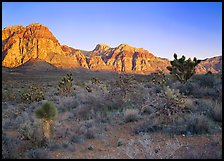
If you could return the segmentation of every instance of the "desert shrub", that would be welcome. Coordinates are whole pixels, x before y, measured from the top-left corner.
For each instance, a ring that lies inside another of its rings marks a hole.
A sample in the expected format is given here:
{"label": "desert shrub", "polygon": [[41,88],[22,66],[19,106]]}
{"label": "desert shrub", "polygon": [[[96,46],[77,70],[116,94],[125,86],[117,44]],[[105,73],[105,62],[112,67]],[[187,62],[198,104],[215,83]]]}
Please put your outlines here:
{"label": "desert shrub", "polygon": [[57,109],[53,103],[48,101],[44,103],[41,108],[37,109],[35,112],[36,119],[37,118],[42,120],[42,128],[44,135],[44,136],[46,139],[50,139],[53,128],[54,119],[56,118],[57,114]]}
{"label": "desert shrub", "polygon": [[162,87],[168,82],[169,78],[165,75],[164,71],[160,70],[159,70],[155,72],[151,74],[150,73],[151,81],[154,83],[152,84],[158,85]]}
{"label": "desert shrub", "polygon": [[182,98],[186,97],[180,93],[178,88],[177,90],[171,88],[168,86],[167,86],[163,89],[165,90],[161,92],[160,95],[161,96],[166,98],[167,100],[166,104],[168,104],[165,106],[170,106],[174,105],[172,106],[184,107],[184,99]]}
{"label": "desert shrub", "polygon": [[4,134],[3,133],[2,140],[2,159],[18,159],[19,157],[19,147],[18,147],[21,142],[20,140],[13,138],[8,137]]}
{"label": "desert shrub", "polygon": [[80,135],[74,135],[72,136],[70,141],[72,142],[70,143],[77,143],[77,144],[85,142],[84,141],[84,136]]}
{"label": "desert shrub", "polygon": [[84,88],[85,88],[85,83],[83,81],[77,80],[75,82],[76,86],[78,86]]}
{"label": "desert shrub", "polygon": [[209,118],[203,115],[193,115],[191,119],[188,121],[187,126],[187,130],[192,134],[199,134],[210,133],[211,123],[209,119],[207,119]]}
{"label": "desert shrub", "polygon": [[62,78],[58,85],[58,90],[60,95],[67,96],[72,94],[73,90],[72,85],[73,87],[73,81],[72,74],[68,74]]}
{"label": "desert shrub", "polygon": [[193,113],[203,114],[208,116],[210,117],[212,113],[213,104],[211,100],[195,100],[190,108]]}
{"label": "desert shrub", "polygon": [[192,79],[197,82],[198,82],[198,83],[201,87],[205,87],[212,88],[214,86],[215,80],[215,76],[212,74],[203,74],[201,75],[195,75]]}
{"label": "desert shrub", "polygon": [[88,139],[93,139],[97,136],[94,135],[96,135],[94,129],[90,128],[89,128],[85,134],[85,137]]}
{"label": "desert shrub", "polygon": [[58,110],[60,110],[60,112],[71,111],[77,107],[78,105],[78,101],[77,103],[76,97],[72,96],[66,96],[68,97],[60,96],[61,97],[57,96],[58,97],[57,100],[58,106]]}
{"label": "desert shrub", "polygon": [[124,113],[124,116],[125,122],[131,122],[139,120],[138,119],[138,115],[139,111],[136,109],[126,109]]}
{"label": "desert shrub", "polygon": [[26,89],[23,89],[25,90],[21,92],[21,96],[22,100],[23,100],[28,103],[30,103],[36,101],[40,101],[44,99],[45,90],[42,86],[36,85],[32,85],[30,86]]}
{"label": "desert shrub", "polygon": [[29,159],[51,159],[51,156],[50,156],[48,151],[45,149],[33,149],[26,152],[26,157]]}
{"label": "desert shrub", "polygon": [[93,77],[91,78],[91,82],[95,84],[99,84],[102,83],[99,78]]}
{"label": "desert shrub", "polygon": [[2,101],[14,101],[18,98],[17,97],[16,93],[12,92],[14,91],[2,90]]}
{"label": "desert shrub", "polygon": [[199,98],[208,97],[216,99],[218,98],[220,93],[218,92],[216,88],[200,87],[196,88],[193,89],[191,94],[196,98]]}
{"label": "desert shrub", "polygon": [[[127,98],[128,94],[129,94],[133,92],[134,92],[133,83],[133,75],[121,74],[120,73],[117,82],[116,80],[115,86],[118,87],[119,90],[120,88],[119,95],[124,101],[128,100],[128,96]],[[118,94],[117,92],[116,94]]]}
{"label": "desert shrub", "polygon": [[110,112],[117,111],[121,111],[122,110],[121,105],[115,102],[114,102],[108,105],[108,111]]}
{"label": "desert shrub", "polygon": [[42,131],[40,131],[38,130],[38,126],[36,124],[32,124],[32,125],[27,123],[23,123],[25,124],[20,125],[20,127],[18,131],[20,135],[20,139],[29,141],[30,145],[28,146],[35,147],[41,147],[46,146],[46,143],[44,139],[43,141],[43,136]]}
{"label": "desert shrub", "polygon": [[93,113],[91,109],[92,109],[92,107],[88,105],[79,105],[76,109],[77,117],[83,120],[87,120],[91,118],[93,115],[92,116]]}
{"label": "desert shrub", "polygon": [[153,124],[152,125],[147,123],[144,123],[140,125],[134,129],[135,134],[148,133],[156,132],[161,131],[163,127],[161,126],[163,125]]}
{"label": "desert shrub", "polygon": [[220,122],[222,122],[222,103],[215,102],[214,105],[214,107],[212,109],[212,113],[211,114],[214,120]]}
{"label": "desert shrub", "polygon": [[180,84],[177,88],[179,89],[179,91],[185,95],[191,95],[193,90],[196,88],[195,82],[193,85],[193,83],[189,81],[184,84]]}

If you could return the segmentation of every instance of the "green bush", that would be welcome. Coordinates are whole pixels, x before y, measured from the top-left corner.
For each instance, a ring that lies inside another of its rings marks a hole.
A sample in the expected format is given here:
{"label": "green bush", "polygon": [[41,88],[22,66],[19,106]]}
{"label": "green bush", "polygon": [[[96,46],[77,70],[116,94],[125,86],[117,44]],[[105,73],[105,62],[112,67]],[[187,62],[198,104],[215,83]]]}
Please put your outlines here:
{"label": "green bush", "polygon": [[153,84],[159,85],[163,87],[169,80],[169,78],[165,75],[164,71],[160,70],[159,70],[155,72],[150,75],[152,80]]}
{"label": "green bush", "polygon": [[166,98],[167,100],[168,106],[171,105],[177,106],[179,107],[183,107],[184,103],[185,103],[183,98],[184,98],[186,97],[182,94],[180,92],[177,88],[177,90],[173,89],[168,86],[167,86],[163,89],[165,90],[161,92],[160,95],[161,96]]}
{"label": "green bush", "polygon": [[32,85],[27,88],[23,91],[22,90],[21,96],[22,100],[23,100],[28,103],[30,103],[36,101],[40,101],[44,99],[44,96],[45,92],[44,88],[38,85],[34,85],[36,84]]}
{"label": "green bush", "polygon": [[60,95],[67,96],[72,94],[73,90],[72,85],[73,87],[73,81],[72,74],[68,74],[62,78],[58,85],[58,90]]}
{"label": "green bush", "polygon": [[200,62],[200,60],[197,60],[194,56],[193,62],[190,58],[187,60],[185,60],[185,56],[183,56],[179,59],[177,59],[177,56],[175,52],[174,56],[174,60],[172,61],[170,61],[171,66],[168,66],[167,68],[170,72],[171,75],[176,79],[182,83],[186,83],[188,79],[190,79],[195,73],[195,66],[197,66]]}
{"label": "green bush", "polygon": [[42,121],[42,128],[44,136],[46,139],[50,139],[51,138],[52,130],[53,130],[52,128],[54,121],[55,117],[56,119],[57,113],[57,109],[53,103],[48,101],[49,102],[45,102],[42,107],[36,110],[35,113],[36,118],[41,119]]}

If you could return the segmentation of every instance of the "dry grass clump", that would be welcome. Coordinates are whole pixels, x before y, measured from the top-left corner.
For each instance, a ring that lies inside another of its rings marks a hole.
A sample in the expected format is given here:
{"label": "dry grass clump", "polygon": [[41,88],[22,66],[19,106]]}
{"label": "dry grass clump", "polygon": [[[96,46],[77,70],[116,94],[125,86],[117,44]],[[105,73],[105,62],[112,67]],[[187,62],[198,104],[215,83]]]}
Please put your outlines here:
{"label": "dry grass clump", "polygon": [[214,105],[213,109],[212,110],[212,115],[214,120],[220,122],[222,122],[222,103],[220,103],[216,102]]}
{"label": "dry grass clump", "polygon": [[131,122],[139,120],[138,119],[138,115],[139,111],[136,109],[128,109],[124,112],[124,116],[125,122]]}
{"label": "dry grass clump", "polygon": [[193,115],[191,119],[190,119],[188,123],[187,130],[192,134],[197,134],[210,133],[211,125],[211,123],[209,119],[207,119],[209,118],[203,115]]}

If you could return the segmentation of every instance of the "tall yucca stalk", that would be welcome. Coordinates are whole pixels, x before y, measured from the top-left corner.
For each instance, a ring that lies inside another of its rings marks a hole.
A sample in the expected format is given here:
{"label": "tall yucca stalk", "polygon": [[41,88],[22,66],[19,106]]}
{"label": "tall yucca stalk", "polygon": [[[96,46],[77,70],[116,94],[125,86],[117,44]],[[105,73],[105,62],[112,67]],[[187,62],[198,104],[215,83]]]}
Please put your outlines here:
{"label": "tall yucca stalk", "polygon": [[36,118],[41,119],[42,123],[42,128],[44,136],[46,139],[50,139],[52,134],[52,132],[53,124],[58,112],[57,111],[57,107],[56,109],[55,105],[51,102],[48,101],[44,103],[42,107],[36,110],[35,113]]}

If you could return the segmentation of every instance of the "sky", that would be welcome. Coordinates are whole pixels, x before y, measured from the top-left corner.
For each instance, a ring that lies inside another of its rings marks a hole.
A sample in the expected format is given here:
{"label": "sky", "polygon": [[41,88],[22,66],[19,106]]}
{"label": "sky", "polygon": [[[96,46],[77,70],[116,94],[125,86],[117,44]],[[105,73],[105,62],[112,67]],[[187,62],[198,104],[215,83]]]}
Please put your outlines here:
{"label": "sky", "polygon": [[122,43],[132,46],[145,49],[157,56],[164,58],[173,59],[173,54],[177,53],[178,57],[185,55],[186,58],[193,57],[200,59],[222,55],[222,2],[2,2],[2,29],[8,26],[21,25],[26,26],[32,23],[39,23],[48,27],[61,44],[70,46],[77,49],[81,49],[90,51],[94,49],[97,44],[102,43],[110,46],[115,47]]}

